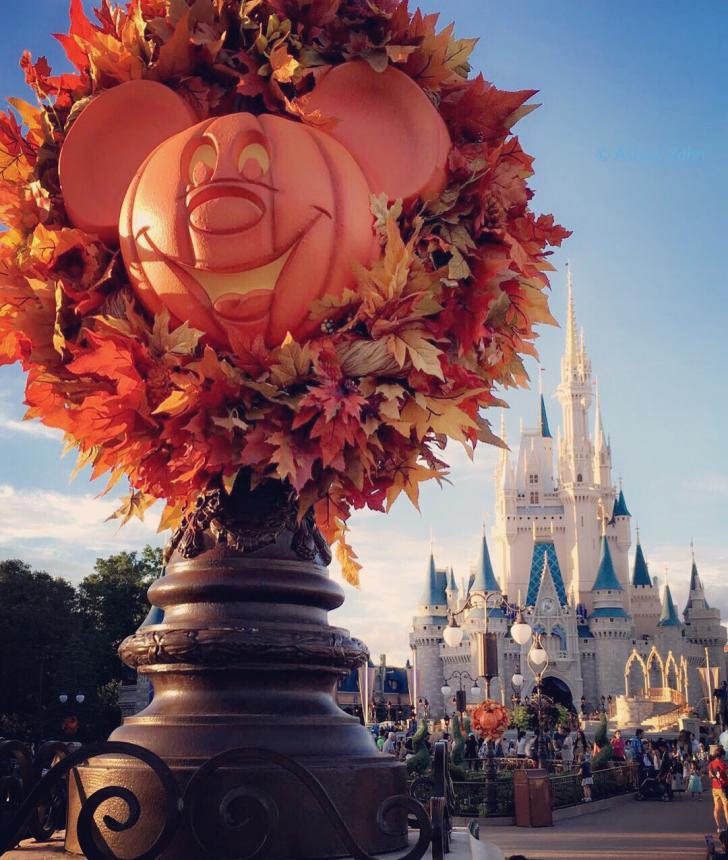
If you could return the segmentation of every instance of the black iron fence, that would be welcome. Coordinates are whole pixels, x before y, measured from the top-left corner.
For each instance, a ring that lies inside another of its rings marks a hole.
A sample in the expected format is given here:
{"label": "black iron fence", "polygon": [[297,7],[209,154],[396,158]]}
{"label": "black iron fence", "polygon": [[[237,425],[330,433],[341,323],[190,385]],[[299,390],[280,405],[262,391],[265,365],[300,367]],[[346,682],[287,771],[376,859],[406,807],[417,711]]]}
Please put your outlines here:
{"label": "black iron fence", "polygon": [[[458,817],[487,817],[487,802],[489,782],[483,771],[470,773],[467,780],[452,780],[452,814]],[[593,772],[592,799],[599,800],[632,792],[636,790],[637,768],[632,764],[610,766]],[[566,772],[553,773],[549,775],[551,785],[552,808],[558,809],[579,804],[583,799],[582,777],[579,769]],[[514,816],[514,798],[512,776],[514,768],[499,771],[496,780],[496,816]],[[422,803],[426,804],[433,788],[432,782],[426,777],[420,777],[413,785],[413,795]],[[521,768],[523,759],[518,761]]]}
{"label": "black iron fence", "polygon": [[[217,772],[240,762],[262,764],[287,771],[291,779],[312,796],[349,855],[360,860],[375,860],[359,845],[332,798],[312,772],[294,760],[267,749],[235,748],[212,758],[199,767],[182,791],[166,763],[147,749],[128,743],[116,742],[99,743],[73,750],[55,741],[41,747],[34,757],[29,747],[16,741],[0,741],[0,856],[13,849],[20,840],[31,837],[43,842],[64,826],[68,775],[76,768],[99,756],[123,756],[146,765],[158,778],[166,814],[160,831],[153,843],[135,855],[140,860],[157,860],[167,849],[182,827],[208,856],[217,856],[211,841],[226,833],[234,838],[240,860],[264,860],[280,814],[271,796],[244,785],[229,789],[219,804],[218,821],[200,813],[201,802]],[[410,826],[420,830],[416,841],[401,860],[420,860],[430,848],[434,860],[443,860],[449,837],[448,800],[441,776],[429,803],[430,813],[409,795],[396,795],[384,801],[378,810],[377,825],[383,832],[392,834],[391,813],[407,813]],[[127,813],[122,821],[109,814],[102,816],[105,827],[117,834],[131,832],[141,817],[141,802],[130,789],[117,785],[107,785],[84,799],[78,814],[77,837],[84,856],[90,860],[117,860],[118,856],[104,841],[95,822],[96,813],[110,800],[121,801]],[[241,818],[232,806],[242,794],[252,801],[255,815],[244,813]],[[447,774],[446,744],[436,758],[440,774]],[[130,856],[121,840],[124,856]]]}

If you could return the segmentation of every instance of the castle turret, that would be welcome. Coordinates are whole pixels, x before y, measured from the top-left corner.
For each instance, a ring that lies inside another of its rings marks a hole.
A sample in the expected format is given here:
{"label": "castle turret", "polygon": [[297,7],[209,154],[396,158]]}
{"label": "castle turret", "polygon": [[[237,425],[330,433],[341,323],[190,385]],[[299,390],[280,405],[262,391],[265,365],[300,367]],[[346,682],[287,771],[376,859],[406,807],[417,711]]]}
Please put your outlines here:
{"label": "castle turret", "polygon": [[595,640],[597,667],[597,677],[599,681],[598,695],[615,696],[623,690],[624,668],[631,646],[632,619],[626,609],[626,594],[616,574],[607,537],[603,534],[601,544],[601,554],[596,578],[591,593],[593,609],[589,617],[589,626]]}
{"label": "castle turret", "polygon": [[432,551],[429,559],[417,614],[413,619],[413,628],[410,634],[410,646],[415,649],[418,697],[428,700],[432,716],[438,716],[444,713],[444,705],[441,689],[444,683],[443,665],[440,656],[440,649],[444,628],[447,624],[447,573],[437,569]]}
{"label": "castle turret", "polygon": [[720,610],[709,605],[706,596],[703,584],[697,568],[693,547],[691,542],[692,560],[688,600],[683,615],[684,621],[685,637],[703,650],[708,648],[710,661],[713,666],[724,667],[724,656],[723,652],[726,642],[726,631],[721,622]]}
{"label": "castle turret", "polygon": [[635,625],[635,637],[640,638],[654,635],[660,616],[661,608],[659,594],[651,579],[640,542],[638,529],[636,550],[630,589],[631,593],[631,612]]}

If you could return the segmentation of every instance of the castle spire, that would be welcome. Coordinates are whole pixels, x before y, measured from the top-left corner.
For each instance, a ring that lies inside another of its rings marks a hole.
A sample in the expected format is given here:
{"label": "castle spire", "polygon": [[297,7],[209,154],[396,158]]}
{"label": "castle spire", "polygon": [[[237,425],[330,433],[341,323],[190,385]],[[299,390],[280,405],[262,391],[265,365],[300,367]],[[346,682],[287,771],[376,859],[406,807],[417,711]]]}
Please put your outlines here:
{"label": "castle spire", "polygon": [[446,576],[439,575],[436,566],[433,552],[431,547],[424,588],[421,596],[420,603],[422,607],[447,606],[447,598],[445,593],[446,585]]}
{"label": "castle spire", "polygon": [[475,577],[470,590],[484,592],[500,592],[500,587],[496,579],[493,569],[487,542],[485,524],[483,524],[483,530],[480,556],[478,562],[475,572]]}
{"label": "castle spire", "polygon": [[567,288],[568,298],[566,332],[566,341],[565,362],[572,367],[578,363],[579,353],[578,337],[575,310],[573,291],[573,282],[570,264],[568,261],[566,265],[567,271]]}
{"label": "castle spire", "polygon": [[637,539],[636,550],[632,581],[632,586],[637,587],[652,587],[652,582],[650,578],[647,565],[644,556],[640,541],[639,532],[639,527],[637,530]]}
{"label": "castle spire", "polygon": [[[658,627],[680,627],[681,623],[678,617],[677,613],[671,593],[669,584],[666,580],[663,595],[660,617],[658,623]],[[666,573],[666,579],[667,581],[667,571]]]}

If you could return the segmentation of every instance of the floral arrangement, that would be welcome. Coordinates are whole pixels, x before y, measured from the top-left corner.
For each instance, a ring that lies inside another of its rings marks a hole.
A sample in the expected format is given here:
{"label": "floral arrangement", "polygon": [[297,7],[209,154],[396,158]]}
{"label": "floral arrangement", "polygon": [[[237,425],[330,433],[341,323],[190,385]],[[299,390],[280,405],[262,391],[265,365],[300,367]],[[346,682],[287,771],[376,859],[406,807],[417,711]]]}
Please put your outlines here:
{"label": "floral arrangement", "polygon": [[[554,322],[547,306],[548,250],[569,235],[550,215],[537,216],[530,210],[532,162],[510,129],[536,106],[526,103],[535,91],[503,92],[480,77],[468,78],[474,40],[454,38],[452,25],[438,31],[438,16],[409,11],[407,0],[132,0],[122,6],[103,0],[90,21],[80,0],[71,0],[69,33],[57,36],[76,72],[54,76],[46,60],[25,54],[20,61],[37,104],[10,98],[11,111],[0,114],[0,221],[8,228],[0,239],[0,363],[20,362],[27,373],[27,416],[64,431],[68,447],[79,450],[79,466],[91,465],[93,479],[107,474],[109,488],[126,476],[131,489],[117,513],[124,522],[161,498],[167,501],[159,530],[174,527],[201,492],[216,482],[229,492],[241,469],[256,483],[271,479],[288,481],[299,497],[302,514],[314,506],[319,526],[336,547],[345,578],[357,582],[359,566],[345,534],[351,509],[388,510],[402,492],[416,505],[420,482],[448,476],[442,453],[450,439],[472,452],[478,442],[500,444],[480,410],[504,405],[496,390],[527,383],[522,357],[534,354],[535,325]],[[319,127],[332,119],[307,110],[307,98],[323,69],[353,59],[366,59],[376,71],[392,64],[413,78],[439,110],[452,138],[446,189],[434,200],[403,203],[374,197],[370,204],[382,254],[372,268],[358,270],[356,288],[311,308],[321,332],[300,343],[289,337],[273,349],[256,340],[234,353],[213,347],[201,332],[164,314],[149,315],[135,298],[118,249],[70,224],[58,179],[58,157],[68,130],[94,95],[130,80],[147,79],[167,85],[184,98],[201,119],[240,111],[276,113]]]}
{"label": "floral arrangement", "polygon": [[510,725],[511,721],[511,712],[504,706],[494,700],[486,700],[476,707],[472,714],[472,724],[474,728],[485,740],[498,740]]}

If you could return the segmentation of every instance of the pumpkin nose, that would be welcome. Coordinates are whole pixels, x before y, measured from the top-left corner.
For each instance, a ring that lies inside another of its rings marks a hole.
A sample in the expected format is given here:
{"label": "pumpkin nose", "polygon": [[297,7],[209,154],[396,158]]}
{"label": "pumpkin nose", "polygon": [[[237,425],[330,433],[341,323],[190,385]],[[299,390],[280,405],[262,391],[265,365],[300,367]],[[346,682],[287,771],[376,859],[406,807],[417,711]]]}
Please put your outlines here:
{"label": "pumpkin nose", "polygon": [[189,203],[189,219],[192,227],[202,232],[217,234],[234,234],[248,229],[260,222],[265,213],[265,207],[262,201],[255,195],[243,188],[232,186],[218,186],[212,185],[200,190]]}

